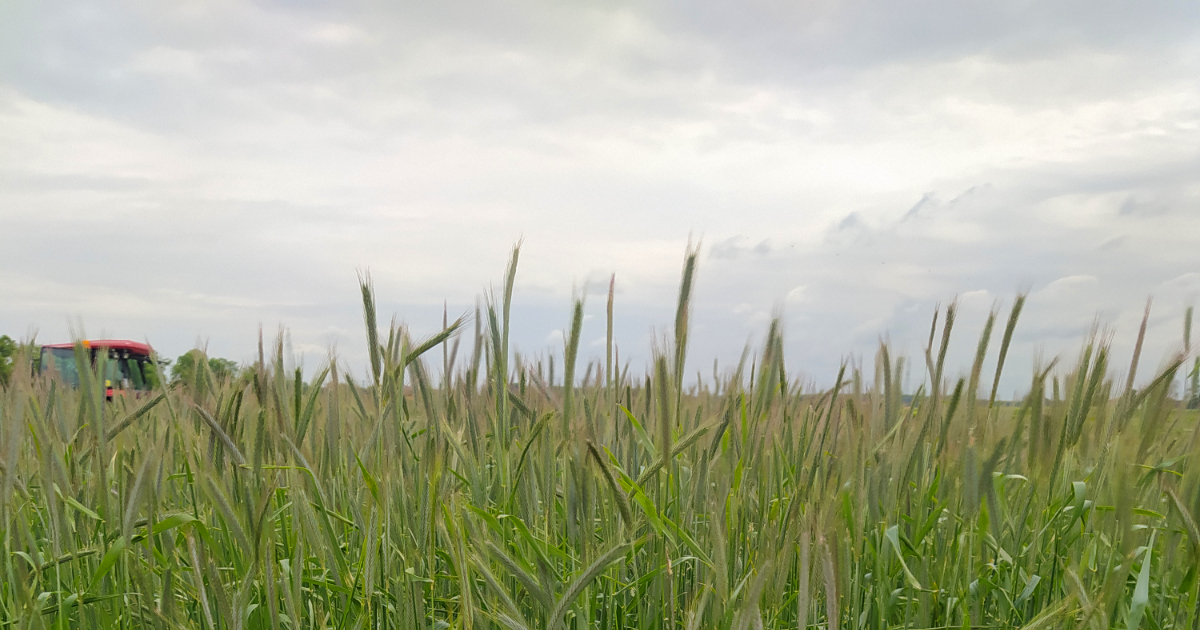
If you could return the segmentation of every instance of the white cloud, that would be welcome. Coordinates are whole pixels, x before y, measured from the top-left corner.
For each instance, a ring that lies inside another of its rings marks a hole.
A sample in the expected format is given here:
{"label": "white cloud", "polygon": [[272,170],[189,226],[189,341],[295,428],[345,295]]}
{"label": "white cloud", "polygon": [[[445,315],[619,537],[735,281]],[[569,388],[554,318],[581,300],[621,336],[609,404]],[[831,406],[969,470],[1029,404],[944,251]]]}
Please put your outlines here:
{"label": "white cloud", "polygon": [[367,32],[355,25],[343,23],[325,23],[314,26],[306,32],[308,36],[316,41],[329,44],[342,45],[365,41],[370,38]]}
{"label": "white cloud", "polygon": [[200,55],[193,51],[161,46],[157,46],[135,55],[129,67],[132,71],[159,76],[172,80],[201,78]]}
{"label": "white cloud", "polygon": [[802,304],[806,299],[807,285],[801,285],[793,288],[787,292],[785,299],[786,303],[791,304]]}
{"label": "white cloud", "polygon": [[1091,275],[1073,275],[1056,279],[1039,292],[1039,296],[1048,299],[1056,300],[1076,298],[1090,294],[1099,284],[1099,279]]}

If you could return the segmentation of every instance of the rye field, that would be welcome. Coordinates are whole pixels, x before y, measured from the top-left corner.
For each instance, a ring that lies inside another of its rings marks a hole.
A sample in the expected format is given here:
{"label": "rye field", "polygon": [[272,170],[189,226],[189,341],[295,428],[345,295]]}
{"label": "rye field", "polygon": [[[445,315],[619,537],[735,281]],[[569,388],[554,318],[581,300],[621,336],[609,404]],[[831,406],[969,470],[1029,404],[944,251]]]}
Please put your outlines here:
{"label": "rye field", "polygon": [[[689,303],[697,256],[686,256],[673,333],[646,373],[635,373],[613,357],[610,293],[608,358],[588,364],[577,362],[583,308],[576,302],[558,366],[521,360],[507,347],[516,252],[501,287],[476,316],[425,340],[378,321],[371,283],[361,283],[370,372],[354,380],[336,361],[309,377],[285,368],[283,342],[259,343],[258,361],[234,377],[217,378],[200,363],[191,380],[106,403],[100,369],[82,363],[78,389],[20,369],[0,396],[0,628],[242,629],[772,629],[1195,628],[1200,624],[1197,566],[1200,559],[1200,432],[1195,414],[1171,394],[1193,367],[1186,350],[1160,364],[1146,358],[1135,390],[1131,364],[1114,365],[1104,335],[1082,339],[1079,354],[1036,366],[1024,400],[998,402],[995,390],[1025,298],[990,317],[979,340],[954,338],[955,306],[939,310],[924,354],[911,362],[925,385],[902,396],[900,360],[881,345],[870,378],[850,363],[824,392],[803,387],[785,368],[781,327],[773,325],[759,349],[734,369],[698,383],[686,377]],[[944,358],[950,343],[978,348],[968,374],[950,376]]]}

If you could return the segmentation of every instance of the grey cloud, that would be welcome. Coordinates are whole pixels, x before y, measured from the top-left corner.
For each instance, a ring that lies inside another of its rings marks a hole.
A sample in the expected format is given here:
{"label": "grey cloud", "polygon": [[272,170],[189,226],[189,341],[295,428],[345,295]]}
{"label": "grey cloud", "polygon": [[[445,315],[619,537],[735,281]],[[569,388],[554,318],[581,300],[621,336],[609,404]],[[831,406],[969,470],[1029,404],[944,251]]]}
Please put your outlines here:
{"label": "grey cloud", "polygon": [[765,239],[753,244],[741,236],[736,236],[714,243],[709,249],[709,256],[718,259],[736,259],[746,255],[765,256],[771,253],[774,249],[769,239]]}
{"label": "grey cloud", "polygon": [[904,220],[911,219],[917,217],[923,208],[935,202],[934,195],[930,192],[922,195],[921,199],[908,210],[904,215]]}
{"label": "grey cloud", "polygon": [[883,63],[923,63],[978,54],[1013,60],[1060,54],[1081,48],[1142,53],[1180,42],[1195,42],[1194,24],[1200,17],[1200,9],[1187,2],[1158,3],[1152,6],[1131,2],[1095,4],[1071,0],[1043,3],[894,2],[738,3],[707,2],[656,13],[698,39],[720,42],[721,47],[742,57],[739,69],[819,79],[833,70],[858,68]]}
{"label": "grey cloud", "polygon": [[[762,330],[745,303],[757,301],[760,313],[785,294],[783,287],[803,286],[803,299],[786,301],[785,317],[790,335],[789,355],[810,374],[831,374],[848,351],[870,355],[881,331],[889,331],[897,350],[918,359],[925,343],[934,305],[960,297],[960,315],[950,363],[966,366],[990,304],[998,304],[1002,319],[1013,296],[1022,290],[1030,293],[1003,384],[1003,392],[1022,390],[1035,357],[1073,353],[1095,324],[1112,330],[1115,356],[1129,356],[1146,294],[1154,294],[1159,318],[1152,322],[1147,357],[1168,355],[1179,342],[1183,310],[1200,290],[1200,255],[1175,238],[1200,229],[1200,215],[1175,215],[1169,227],[1164,216],[1131,220],[1112,211],[1074,226],[1042,218],[1058,202],[1055,194],[1039,199],[1036,191],[975,187],[940,204],[927,194],[925,202],[932,212],[897,212],[894,219],[867,225],[855,221],[855,239],[827,238],[772,262],[722,259],[720,265],[705,271],[705,278],[718,286],[708,292],[723,296],[719,303],[710,303],[706,315],[748,338]],[[742,284],[745,278],[755,278],[755,285],[779,287],[774,297],[756,298]],[[1106,238],[1131,241],[1120,249],[1094,247]],[[839,223],[829,228],[830,237],[846,229]],[[1151,250],[1176,253],[1159,257],[1144,255]],[[1094,205],[1095,199],[1077,199],[1078,206]],[[732,340],[719,354],[735,352]],[[1128,229],[1137,237],[1120,235]],[[961,301],[972,294],[971,305]]]}
{"label": "grey cloud", "polygon": [[[1153,350],[1166,348],[1196,270],[1200,105],[1196,4],[966,4],[940,0],[932,3],[569,4],[183,3],[162,4],[44,3],[8,7],[0,33],[0,333],[39,324],[47,334],[65,335],[64,317],[82,316],[90,328],[153,335],[181,352],[198,334],[234,357],[252,346],[258,326],[291,325],[294,347],[313,349],[337,342],[350,362],[362,359],[354,281],[356,269],[371,268],[385,307],[423,331],[437,327],[443,309],[470,311],[477,295],[499,281],[510,244],[525,236],[514,340],[529,355],[547,350],[546,335],[566,323],[573,288],[604,294],[610,272],[617,272],[617,332],[625,359],[644,361],[651,341],[669,322],[687,234],[703,235],[709,244],[698,277],[693,358],[734,360],[782,302],[795,366],[819,379],[829,378],[847,352],[869,353],[883,331],[913,356],[924,340],[934,304],[965,296],[955,361],[964,362],[990,304],[1025,288],[1033,291],[1019,338],[1026,368],[1039,342],[1048,353],[1069,350],[1100,312],[1123,344],[1148,292],[1157,294]],[[1070,300],[1046,289],[1074,276],[1093,276],[1097,283]],[[587,303],[591,339],[603,324],[603,299]]]}

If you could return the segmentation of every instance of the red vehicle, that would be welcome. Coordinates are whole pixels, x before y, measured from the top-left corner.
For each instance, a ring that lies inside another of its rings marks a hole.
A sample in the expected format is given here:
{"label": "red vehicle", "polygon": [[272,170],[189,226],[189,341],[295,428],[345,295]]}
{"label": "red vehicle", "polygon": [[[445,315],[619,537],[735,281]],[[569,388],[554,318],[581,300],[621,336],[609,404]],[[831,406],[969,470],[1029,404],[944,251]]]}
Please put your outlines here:
{"label": "red vehicle", "polygon": [[[93,367],[103,362],[106,396],[111,399],[115,391],[119,394],[128,391],[149,391],[154,383],[154,367],[151,359],[152,349],[148,344],[125,340],[85,340],[80,343],[89,355],[89,362]],[[75,354],[75,343],[47,344],[41,347],[40,372],[57,374],[63,381],[77,387],[80,381]]]}

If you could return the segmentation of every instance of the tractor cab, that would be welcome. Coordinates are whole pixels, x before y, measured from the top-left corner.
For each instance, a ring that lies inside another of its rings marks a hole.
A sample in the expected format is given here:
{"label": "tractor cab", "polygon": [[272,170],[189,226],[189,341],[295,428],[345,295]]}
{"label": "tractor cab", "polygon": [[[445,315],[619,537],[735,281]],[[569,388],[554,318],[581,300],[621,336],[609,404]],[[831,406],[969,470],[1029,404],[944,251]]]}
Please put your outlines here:
{"label": "tractor cab", "polygon": [[[150,345],[126,340],[85,340],[80,343],[92,367],[102,365],[107,398],[111,399],[114,394],[121,395],[127,392],[149,391],[155,382]],[[80,383],[79,365],[76,361],[76,345],[70,343],[45,345],[41,347],[40,372],[54,375],[74,387],[78,387]]]}

